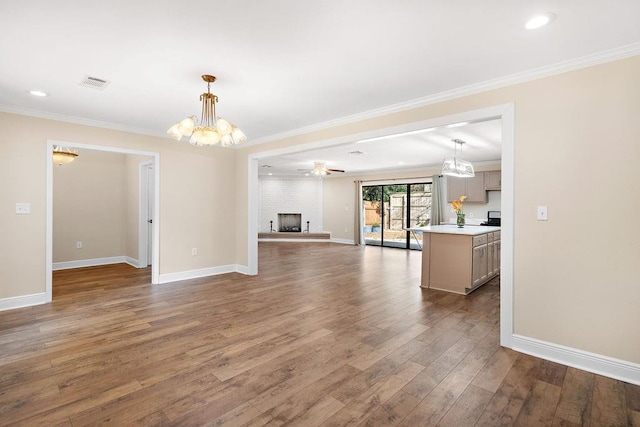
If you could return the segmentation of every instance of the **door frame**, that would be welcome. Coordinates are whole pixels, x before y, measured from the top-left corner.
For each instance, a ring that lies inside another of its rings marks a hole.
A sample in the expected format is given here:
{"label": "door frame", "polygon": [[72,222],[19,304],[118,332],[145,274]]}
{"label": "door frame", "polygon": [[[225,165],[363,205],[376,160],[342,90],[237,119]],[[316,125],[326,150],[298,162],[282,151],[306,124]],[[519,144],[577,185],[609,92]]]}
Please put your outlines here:
{"label": "door frame", "polygon": [[[138,268],[147,268],[149,255],[148,253],[149,237],[153,245],[156,236],[153,229],[150,236],[148,230],[149,210],[149,187],[148,170],[150,166],[154,170],[154,161],[144,161],[139,164],[139,186],[138,235]],[[155,193],[155,181],[152,185]],[[155,222],[152,215],[152,222]],[[153,267],[153,258],[151,264]]]}
{"label": "door frame", "polygon": [[[160,176],[160,153],[122,148],[96,145],[57,140],[46,140],[46,215],[45,232],[46,236],[45,261],[45,291],[47,303],[52,301],[53,247],[53,152],[54,146],[62,146],[82,150],[90,150],[135,155],[151,157],[153,162],[155,184],[154,192],[153,233],[156,238],[159,234],[160,217],[159,212]],[[151,280],[152,284],[159,284],[159,255],[160,251],[159,238],[153,239],[152,257],[153,258]],[[82,161],[80,157],[77,161]]]}
{"label": "door frame", "polygon": [[501,165],[502,177],[501,200],[502,219],[501,226],[501,273],[500,296],[500,342],[503,347],[513,348],[513,321],[514,315],[513,292],[514,240],[514,220],[515,136],[515,104],[511,102],[490,107],[384,128],[293,146],[249,154],[247,160],[247,192],[248,196],[247,215],[247,274],[258,275],[258,243],[257,239],[259,223],[258,201],[259,197],[258,159],[294,153],[312,149],[344,144],[365,139],[380,137],[467,121],[474,121],[488,119],[501,119],[502,143],[502,154]]}

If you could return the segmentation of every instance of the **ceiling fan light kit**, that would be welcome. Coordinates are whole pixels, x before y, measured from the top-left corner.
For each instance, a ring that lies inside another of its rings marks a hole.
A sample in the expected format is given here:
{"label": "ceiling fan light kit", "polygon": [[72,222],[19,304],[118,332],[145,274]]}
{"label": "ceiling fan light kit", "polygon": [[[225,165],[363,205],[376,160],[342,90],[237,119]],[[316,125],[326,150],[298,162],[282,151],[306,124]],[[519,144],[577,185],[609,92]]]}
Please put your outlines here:
{"label": "ceiling fan light kit", "polygon": [[462,149],[462,146],[465,142],[459,139],[453,139],[454,145],[454,156],[449,158],[444,159],[442,167],[442,175],[466,178],[473,177],[475,176],[473,165],[467,161],[457,157],[457,149],[459,144],[461,153]]}
{"label": "ceiling fan light kit", "polygon": [[173,125],[167,132],[171,137],[179,141],[184,137],[189,137],[189,143],[196,146],[208,146],[220,143],[224,147],[240,144],[247,140],[246,135],[236,126],[224,119],[217,117],[216,112],[216,104],[218,101],[218,97],[210,92],[210,84],[216,81],[216,77],[211,75],[203,75],[202,78],[207,84],[207,92],[200,95],[200,99],[202,106],[201,119],[198,125],[196,116],[190,116]]}
{"label": "ceiling fan light kit", "polygon": [[333,172],[337,172],[342,173],[346,172],[344,170],[327,168],[325,163],[323,162],[314,162],[314,167],[312,171],[310,171],[310,173],[316,176],[320,177],[324,176],[329,175]]}

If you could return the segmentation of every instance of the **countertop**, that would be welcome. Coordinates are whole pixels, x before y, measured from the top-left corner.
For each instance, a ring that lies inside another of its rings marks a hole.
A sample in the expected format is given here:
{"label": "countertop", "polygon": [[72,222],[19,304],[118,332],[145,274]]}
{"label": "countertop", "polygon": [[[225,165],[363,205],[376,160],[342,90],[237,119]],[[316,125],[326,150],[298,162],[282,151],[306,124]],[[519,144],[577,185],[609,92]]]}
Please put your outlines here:
{"label": "countertop", "polygon": [[500,231],[502,227],[490,226],[466,226],[462,228],[458,228],[457,225],[433,225],[435,226],[417,227],[408,228],[407,230],[417,232],[415,231],[420,231],[424,233],[435,233],[446,234],[465,235],[474,236],[496,231]]}

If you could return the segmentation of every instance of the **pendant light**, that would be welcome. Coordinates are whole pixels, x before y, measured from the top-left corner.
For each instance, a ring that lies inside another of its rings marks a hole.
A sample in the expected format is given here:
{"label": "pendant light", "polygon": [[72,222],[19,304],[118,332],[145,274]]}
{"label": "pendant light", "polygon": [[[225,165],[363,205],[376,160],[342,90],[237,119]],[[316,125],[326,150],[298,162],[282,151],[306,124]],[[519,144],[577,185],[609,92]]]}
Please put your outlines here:
{"label": "pendant light", "polygon": [[462,146],[465,142],[459,139],[453,139],[454,145],[454,156],[449,158],[444,159],[442,167],[442,175],[446,175],[465,178],[471,177],[475,176],[473,165],[469,162],[461,159],[457,157],[458,145],[461,153],[462,149]]}

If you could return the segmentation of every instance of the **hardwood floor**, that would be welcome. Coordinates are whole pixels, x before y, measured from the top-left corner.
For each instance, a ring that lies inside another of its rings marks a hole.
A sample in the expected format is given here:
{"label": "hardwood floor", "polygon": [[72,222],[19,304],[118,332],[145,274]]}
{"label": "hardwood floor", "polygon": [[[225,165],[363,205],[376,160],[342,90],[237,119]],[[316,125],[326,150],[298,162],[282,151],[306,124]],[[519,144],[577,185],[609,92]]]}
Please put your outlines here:
{"label": "hardwood floor", "polygon": [[150,285],[150,270],[121,265],[61,271],[54,273],[54,303],[0,313],[0,425],[229,425],[372,426],[391,425],[414,426],[577,425],[608,426],[640,425],[640,387],[635,386],[504,349],[498,345],[499,287],[496,279],[467,297],[419,288],[420,252],[330,244],[284,243],[260,243],[260,277],[231,274],[162,285]]}

